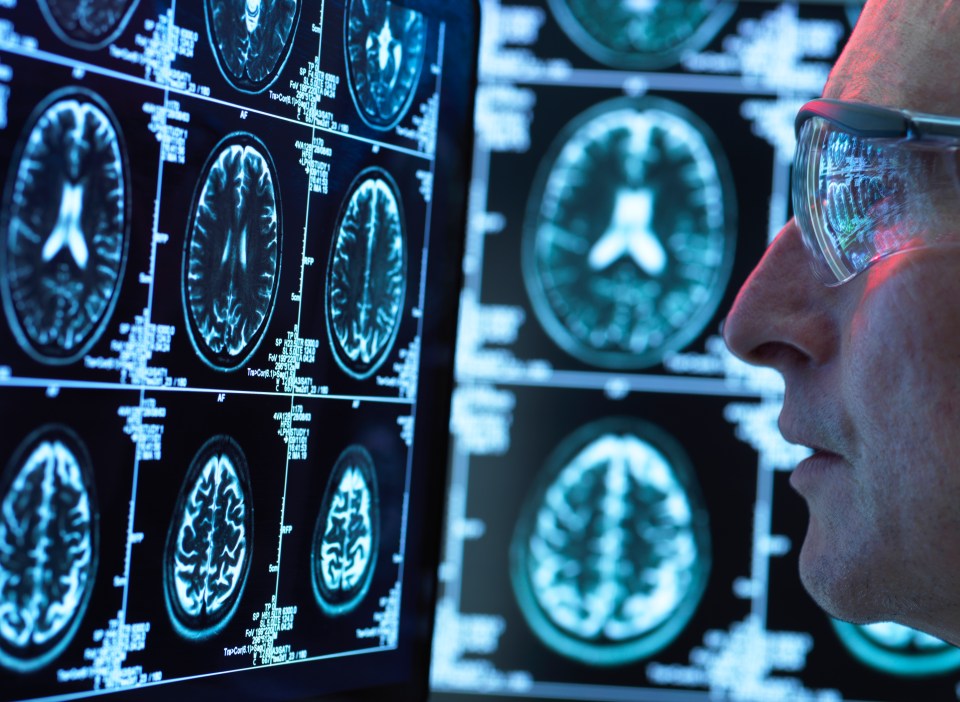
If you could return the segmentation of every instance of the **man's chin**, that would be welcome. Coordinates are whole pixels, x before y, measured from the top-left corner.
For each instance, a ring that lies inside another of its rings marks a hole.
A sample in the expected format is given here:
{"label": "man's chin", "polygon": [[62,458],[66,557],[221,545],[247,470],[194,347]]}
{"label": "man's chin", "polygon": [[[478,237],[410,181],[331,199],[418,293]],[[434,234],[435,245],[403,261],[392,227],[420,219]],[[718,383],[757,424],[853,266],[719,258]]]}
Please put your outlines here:
{"label": "man's chin", "polygon": [[884,611],[881,594],[864,574],[864,569],[856,566],[852,560],[839,557],[835,552],[825,556],[805,540],[799,559],[800,580],[804,588],[817,605],[831,617],[854,624],[864,624],[890,620],[890,613]]}

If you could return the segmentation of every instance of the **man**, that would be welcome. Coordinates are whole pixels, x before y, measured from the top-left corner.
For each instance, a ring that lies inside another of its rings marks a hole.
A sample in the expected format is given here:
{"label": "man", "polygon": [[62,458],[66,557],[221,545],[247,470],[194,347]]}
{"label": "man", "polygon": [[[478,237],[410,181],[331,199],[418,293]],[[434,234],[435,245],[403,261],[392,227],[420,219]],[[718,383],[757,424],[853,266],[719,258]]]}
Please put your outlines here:
{"label": "man", "polygon": [[[785,398],[779,426],[786,439],[814,450],[791,474],[791,483],[809,505],[810,522],[800,555],[800,576],[807,590],[829,614],[853,622],[896,621],[960,645],[960,244],[960,153],[960,121],[921,120],[931,132],[955,130],[956,138],[903,139],[884,152],[850,102],[960,118],[960,0],[871,0],[825,86],[824,96],[844,102],[819,104],[803,115],[812,126],[799,139],[800,180],[795,210],[808,231],[809,249],[795,219],[786,224],[742,288],[723,331],[730,350],[748,362],[773,367],[785,378]],[[832,116],[855,125],[854,133],[831,121]]]}

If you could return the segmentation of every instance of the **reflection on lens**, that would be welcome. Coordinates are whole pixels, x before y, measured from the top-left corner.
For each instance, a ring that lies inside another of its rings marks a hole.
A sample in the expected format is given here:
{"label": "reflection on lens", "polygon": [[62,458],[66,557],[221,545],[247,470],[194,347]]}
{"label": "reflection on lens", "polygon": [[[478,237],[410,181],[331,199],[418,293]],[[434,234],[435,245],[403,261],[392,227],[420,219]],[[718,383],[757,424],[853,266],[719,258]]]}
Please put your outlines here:
{"label": "reflection on lens", "polygon": [[193,208],[184,252],[182,293],[191,341],[203,360],[217,370],[229,371],[239,368],[259,345],[273,310],[279,281],[281,234],[280,200],[275,167],[263,143],[253,135],[240,133],[227,137],[215,149],[204,169]]}
{"label": "reflection on lens", "polygon": [[109,43],[123,31],[140,0],[39,0],[38,4],[50,26],[62,41],[72,46],[87,49],[101,48]]}
{"label": "reflection on lens", "polygon": [[362,172],[354,182],[342,209],[327,268],[326,305],[328,338],[338,365],[351,376],[362,379],[370,376],[383,364],[394,345],[403,309],[407,277],[406,235],[398,189],[392,178],[382,169],[372,168]]}
{"label": "reflection on lens", "polygon": [[240,446],[230,437],[221,434],[207,441],[195,456],[181,488],[167,537],[164,558],[164,589],[168,610],[176,630],[184,637],[194,639],[208,638],[222,630],[236,610],[249,570],[253,540],[253,512],[247,463]]}
{"label": "reflection on lens", "polygon": [[925,677],[945,674],[960,669],[960,650],[933,636],[890,622],[862,625],[856,625],[831,619],[834,629],[845,646],[858,660],[873,668],[889,674],[908,677]]}
{"label": "reflection on lens", "polygon": [[90,598],[97,566],[99,545],[98,516],[89,454],[81,441],[71,430],[59,425],[48,425],[35,432],[23,442],[8,465],[0,487],[0,665],[12,670],[25,673],[41,668],[58,657],[71,641],[82,619]]}
{"label": "reflection on lens", "polygon": [[346,16],[345,39],[349,81],[354,101],[363,120],[376,129],[388,129],[396,125],[407,110],[413,98],[424,60],[426,41],[426,25],[423,15],[419,12],[405,8],[391,1],[350,0]]}
{"label": "reflection on lens", "polygon": [[35,359],[48,364],[66,364],[80,359],[102,334],[115,305],[126,261],[129,235],[128,177],[125,152],[115,118],[101,97],[82,89],[65,89],[52,94],[38,108],[21,138],[17,157],[11,162],[4,205],[3,244],[0,248],[1,284],[6,315],[20,346]]}
{"label": "reflection on lens", "polygon": [[331,615],[343,615],[355,609],[364,598],[370,586],[378,554],[380,525],[378,483],[372,458],[363,446],[356,445],[346,448],[338,459],[329,478],[317,522],[314,531],[311,556],[312,589],[322,610]]}
{"label": "reflection on lens", "polygon": [[601,62],[618,68],[652,69],[661,68],[677,63],[685,53],[701,50],[711,40],[735,10],[737,3],[721,0],[550,0],[550,5],[562,28],[584,52]]}
{"label": "reflection on lens", "polygon": [[205,0],[204,5],[209,37],[219,67],[225,78],[237,89],[246,92],[261,92],[275,81],[290,52],[299,19],[301,7],[299,0]]}
{"label": "reflection on lens", "polygon": [[674,102],[651,98],[619,99],[602,103],[571,121],[558,136],[541,165],[529,197],[522,247],[523,277],[538,320],[558,346],[584,362],[600,367],[638,369],[659,363],[666,353],[678,350],[699,335],[712,316],[724,292],[732,263],[735,233],[733,182],[718,143],[703,122]]}
{"label": "reflection on lens", "polygon": [[657,428],[634,419],[613,418],[586,425],[561,443],[550,456],[533,491],[527,496],[510,546],[511,583],[525,619],[545,646],[588,665],[624,665],[654,654],[674,640],[692,616],[703,594],[711,561],[709,529],[705,509],[692,471],[679,445]]}

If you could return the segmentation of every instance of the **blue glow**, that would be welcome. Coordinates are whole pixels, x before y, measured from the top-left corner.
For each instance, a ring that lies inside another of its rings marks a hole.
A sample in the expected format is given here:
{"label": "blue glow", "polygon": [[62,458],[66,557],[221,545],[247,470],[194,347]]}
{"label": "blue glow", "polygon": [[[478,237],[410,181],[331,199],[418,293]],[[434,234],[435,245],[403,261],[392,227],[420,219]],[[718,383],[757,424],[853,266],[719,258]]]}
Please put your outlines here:
{"label": "blue glow", "polygon": [[527,499],[511,544],[511,580],[524,618],[546,646],[588,665],[611,666],[632,663],[663,649],[680,633],[694,612],[705,587],[710,564],[709,528],[692,475],[678,445],[654,428],[634,420],[612,419],[589,424],[564,441],[548,460],[538,485]]}
{"label": "blue glow", "polygon": [[205,169],[194,208],[184,252],[184,305],[192,342],[202,360],[217,370],[230,371],[238,369],[258,347],[273,311],[280,272],[281,227],[280,202],[274,166],[263,143],[251,135],[240,133],[229,136],[215,148]]}
{"label": "blue glow", "polygon": [[298,0],[204,0],[209,40],[222,74],[233,87],[244,92],[262,92],[276,80],[289,54],[300,16],[301,4]]}
{"label": "blue glow", "polygon": [[378,486],[372,457],[363,447],[354,445],[345,449],[338,459],[330,476],[314,532],[311,556],[312,583],[315,596],[322,610],[331,615],[343,615],[355,609],[364,598],[370,586],[377,559],[380,531]]}
{"label": "blue glow", "polygon": [[98,558],[98,518],[86,450],[72,431],[57,425],[49,425],[35,432],[23,442],[8,466],[0,495],[0,665],[21,673],[37,670],[57,658],[71,641],[83,617],[92,589]]}
{"label": "blue glow", "polygon": [[405,226],[397,188],[392,178],[383,170],[375,168],[364,172],[356,179],[343,208],[327,271],[326,304],[328,337],[337,362],[350,376],[362,379],[370,376],[384,363],[393,347],[401,320],[407,284],[407,259]]}
{"label": "blue glow", "polygon": [[81,358],[99,338],[114,308],[125,268],[129,234],[126,158],[115,119],[100,97],[83,89],[66,89],[53,93],[35,110],[30,126],[21,138],[18,157],[11,162],[10,181],[14,184],[4,201],[3,245],[0,249],[3,300],[9,322],[20,346],[35,359],[48,364],[69,364]]}
{"label": "blue glow", "polygon": [[165,594],[171,619],[177,631],[186,638],[205,639],[219,633],[231,619],[237,607],[246,582],[252,551],[252,510],[246,463],[240,446],[228,436],[217,436],[207,441],[197,454],[183,484],[167,540],[164,567]]}
{"label": "blue glow", "polygon": [[349,80],[354,101],[360,115],[367,124],[378,129],[390,129],[400,121],[412,101],[423,65],[426,41],[426,24],[421,13],[400,6],[389,0],[371,3],[364,0],[350,0],[345,22],[345,41]]}
{"label": "blue glow", "polygon": [[140,0],[98,0],[94,2],[87,0],[38,0],[39,5],[48,23],[60,39],[71,46],[91,50],[104,47],[120,35],[128,23]]}

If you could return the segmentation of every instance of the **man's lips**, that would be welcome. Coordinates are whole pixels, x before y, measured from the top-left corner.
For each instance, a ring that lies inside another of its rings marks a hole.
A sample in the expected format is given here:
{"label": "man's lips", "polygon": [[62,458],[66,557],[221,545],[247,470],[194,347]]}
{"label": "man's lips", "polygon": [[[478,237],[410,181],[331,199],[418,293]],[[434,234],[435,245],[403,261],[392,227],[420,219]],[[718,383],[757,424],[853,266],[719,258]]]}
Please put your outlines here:
{"label": "man's lips", "polygon": [[840,455],[818,448],[812,455],[800,462],[790,475],[790,484],[801,496],[806,496],[816,489],[818,483],[822,482],[830,473],[846,466],[845,460]]}

